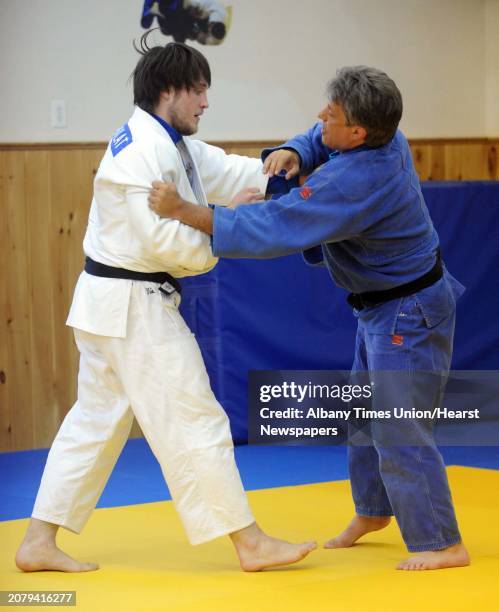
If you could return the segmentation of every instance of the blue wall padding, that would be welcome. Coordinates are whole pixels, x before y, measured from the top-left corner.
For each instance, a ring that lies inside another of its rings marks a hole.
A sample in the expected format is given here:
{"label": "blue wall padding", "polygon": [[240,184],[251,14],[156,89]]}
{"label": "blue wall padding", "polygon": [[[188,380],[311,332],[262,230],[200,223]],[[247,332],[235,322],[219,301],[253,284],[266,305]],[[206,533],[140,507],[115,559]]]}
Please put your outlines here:
{"label": "blue wall padding", "polygon": [[499,182],[468,182],[432,183],[424,183],[423,190],[432,218],[441,240],[443,257],[449,270],[465,285],[467,290],[458,302],[453,369],[472,370],[499,369]]}
{"label": "blue wall padding", "polygon": [[[210,274],[184,281],[182,312],[198,336],[215,392],[229,415],[236,442],[245,442],[247,438],[247,371],[253,369],[330,369],[349,370],[352,361],[355,330],[355,320],[345,300],[346,292],[334,286],[326,270],[306,266],[299,254],[271,260],[222,260]],[[499,369],[499,220],[499,182],[424,183],[423,190],[431,215],[440,237],[443,256],[448,268],[468,289],[459,302],[453,369]]]}

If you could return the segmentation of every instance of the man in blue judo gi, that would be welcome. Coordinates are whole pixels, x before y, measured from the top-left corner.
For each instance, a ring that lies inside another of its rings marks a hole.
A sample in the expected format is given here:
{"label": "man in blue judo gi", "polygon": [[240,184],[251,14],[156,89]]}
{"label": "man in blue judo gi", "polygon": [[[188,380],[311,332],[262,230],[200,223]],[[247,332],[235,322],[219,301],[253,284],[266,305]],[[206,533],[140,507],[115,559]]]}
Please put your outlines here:
{"label": "man in blue judo gi", "polygon": [[[189,204],[178,195],[173,184],[155,183],[149,199],[151,208],[162,216],[172,217],[212,235],[214,255],[232,258],[271,258],[303,250],[307,263],[326,265],[335,283],[350,292],[348,299],[358,317],[358,324],[353,373],[368,372],[371,380],[382,380],[395,370],[379,397],[374,391],[373,408],[380,408],[380,402],[392,408],[409,399],[429,409],[440,404],[444,382],[451,363],[456,301],[464,289],[447,271],[440,258],[439,240],[428,213],[406,139],[397,129],[402,113],[402,97],[395,83],[382,71],[362,66],[340,69],[328,88],[328,103],[319,114],[321,121],[306,133],[295,137],[277,149],[264,151],[264,170],[273,176],[285,172],[287,178],[313,171],[303,186],[273,200],[232,210],[216,207],[212,210]],[[349,468],[356,515],[343,533],[325,543],[326,548],[349,547],[364,534],[385,527],[395,515],[408,550],[415,554],[398,565],[399,570],[420,570],[469,565],[469,558],[458,529],[442,458],[436,446],[428,423],[419,419],[405,419],[395,433],[376,418],[368,427],[371,444],[349,445]],[[432,373],[418,382],[416,373]]]}

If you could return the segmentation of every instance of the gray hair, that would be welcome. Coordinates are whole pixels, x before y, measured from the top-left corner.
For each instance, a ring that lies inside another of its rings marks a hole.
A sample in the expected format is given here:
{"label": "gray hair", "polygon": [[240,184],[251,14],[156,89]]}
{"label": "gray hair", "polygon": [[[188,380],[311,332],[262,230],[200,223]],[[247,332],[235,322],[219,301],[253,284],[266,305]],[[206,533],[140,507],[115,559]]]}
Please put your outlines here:
{"label": "gray hair", "polygon": [[327,92],[329,100],[342,106],[348,125],[359,125],[365,128],[367,132],[365,144],[372,147],[379,147],[390,141],[395,134],[402,115],[403,106],[401,93],[394,82],[386,73],[374,68],[363,66],[355,66],[338,69],[336,76],[328,85]]}

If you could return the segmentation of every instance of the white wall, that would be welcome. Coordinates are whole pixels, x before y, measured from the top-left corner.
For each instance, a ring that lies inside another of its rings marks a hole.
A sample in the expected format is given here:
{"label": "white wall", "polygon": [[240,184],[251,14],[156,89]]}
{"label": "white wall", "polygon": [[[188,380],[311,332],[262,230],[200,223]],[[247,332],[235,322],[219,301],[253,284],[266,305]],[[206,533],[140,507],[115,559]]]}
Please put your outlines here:
{"label": "white wall", "polygon": [[[212,66],[213,82],[210,94],[211,107],[203,118],[199,135],[207,139],[281,139],[310,125],[323,104],[326,81],[343,65],[362,63],[383,68],[396,80],[404,96],[405,110],[402,127],[410,137],[460,137],[499,134],[496,108],[499,97],[497,70],[499,0],[294,0],[229,0],[233,7],[233,24],[226,40],[220,47],[202,47]],[[1,90],[0,141],[106,141],[131,111],[131,87],[126,81],[138,58],[130,43],[143,32],[139,23],[143,0],[30,0],[28,4],[10,0],[0,0],[0,84]],[[50,128],[50,100],[66,99],[68,126],[64,129]],[[169,40],[158,34],[158,41],[163,44]]]}

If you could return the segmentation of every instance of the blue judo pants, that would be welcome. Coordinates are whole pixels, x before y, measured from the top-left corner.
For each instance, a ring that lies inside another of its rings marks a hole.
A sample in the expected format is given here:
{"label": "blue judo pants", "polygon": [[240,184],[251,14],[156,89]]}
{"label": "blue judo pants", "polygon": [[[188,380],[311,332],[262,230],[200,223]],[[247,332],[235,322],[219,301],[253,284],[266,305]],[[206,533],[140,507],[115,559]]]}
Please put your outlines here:
{"label": "blue judo pants", "polygon": [[[415,552],[444,549],[461,541],[443,461],[434,441],[431,423],[421,419],[389,420],[373,419],[368,422],[350,424],[349,467],[353,498],[357,514],[365,516],[395,516],[408,550]],[[417,408],[430,409],[440,405],[451,361],[455,318],[455,311],[433,327],[428,328],[417,300],[415,295],[401,299],[393,334],[373,333],[359,315],[352,377],[367,375],[374,384],[370,409],[380,411],[397,406],[415,404]],[[360,430],[365,433],[367,426],[370,443],[357,445],[355,441]]]}

